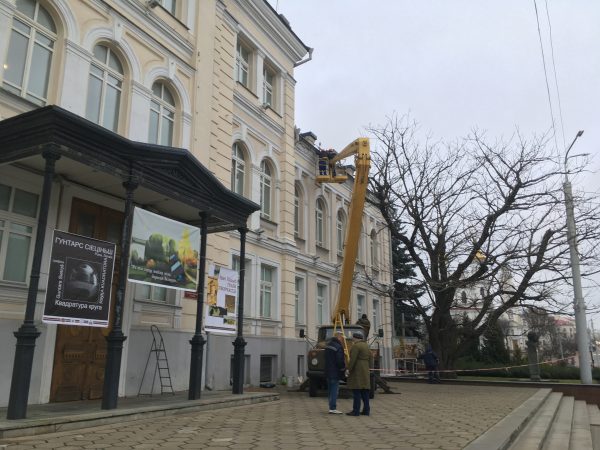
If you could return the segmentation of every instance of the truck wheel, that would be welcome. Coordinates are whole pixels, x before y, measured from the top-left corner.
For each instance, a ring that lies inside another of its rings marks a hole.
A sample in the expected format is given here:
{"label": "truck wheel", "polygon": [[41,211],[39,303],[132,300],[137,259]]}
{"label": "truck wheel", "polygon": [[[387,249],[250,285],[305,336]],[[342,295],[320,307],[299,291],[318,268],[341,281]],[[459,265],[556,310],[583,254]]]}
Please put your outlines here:
{"label": "truck wheel", "polygon": [[309,396],[312,397],[317,397],[318,385],[318,380],[314,378],[309,378]]}

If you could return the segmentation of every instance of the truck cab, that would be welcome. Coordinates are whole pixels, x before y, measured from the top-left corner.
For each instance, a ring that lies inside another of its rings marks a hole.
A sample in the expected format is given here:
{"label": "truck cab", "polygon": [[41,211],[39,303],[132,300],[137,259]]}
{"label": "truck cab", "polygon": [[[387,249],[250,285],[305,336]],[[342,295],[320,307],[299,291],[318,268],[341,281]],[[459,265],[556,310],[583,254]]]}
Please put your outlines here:
{"label": "truck cab", "polygon": [[[327,343],[333,336],[335,331],[340,330],[340,326],[328,325],[319,327],[318,332],[317,341],[308,353],[308,368],[307,373],[309,393],[310,397],[316,397],[320,389],[327,390],[327,384],[325,376],[325,348]],[[343,329],[347,347],[349,352],[352,346],[352,334],[358,332],[364,334],[363,328],[359,325],[346,325]],[[373,357],[371,361],[371,388],[370,397],[373,398],[376,389],[374,368],[374,361],[379,361],[379,348],[372,348],[371,350]],[[341,380],[340,390],[344,390],[345,380]],[[300,337],[305,337],[302,329]]]}

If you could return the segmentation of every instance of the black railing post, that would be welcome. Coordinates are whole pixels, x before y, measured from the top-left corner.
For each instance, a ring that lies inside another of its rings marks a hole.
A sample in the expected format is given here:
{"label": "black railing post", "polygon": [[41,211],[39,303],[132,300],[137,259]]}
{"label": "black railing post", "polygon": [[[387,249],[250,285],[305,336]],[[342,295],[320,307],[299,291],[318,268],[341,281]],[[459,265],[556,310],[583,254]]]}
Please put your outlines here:
{"label": "black railing post", "polygon": [[122,183],[126,190],[125,208],[121,239],[121,250],[119,272],[119,277],[113,314],[113,322],[111,332],[106,336],[107,346],[107,351],[102,400],[101,409],[115,409],[117,406],[123,343],[127,338],[122,331],[122,314],[127,278],[127,268],[129,255],[133,214],[133,200],[134,192],[139,184],[130,176],[128,180]]}
{"label": "black railing post", "polygon": [[202,334],[203,309],[206,261],[207,234],[207,218],[208,216],[206,212],[200,212],[201,222],[201,233],[200,258],[198,272],[199,276],[197,290],[197,310],[195,334],[190,341],[191,347],[190,377],[189,383],[188,400],[200,399],[201,395],[204,346],[206,342]]}
{"label": "black railing post", "polygon": [[238,229],[240,236],[240,253],[238,299],[237,337],[233,343],[234,349],[233,376],[233,381],[232,394],[243,394],[245,353],[245,349],[246,343],[243,337],[244,303],[245,264],[245,253],[246,235],[248,230],[245,226]]}
{"label": "black railing post", "polygon": [[43,152],[45,163],[44,177],[32,264],[24,321],[20,328],[14,334],[17,339],[7,414],[7,419],[11,420],[18,419],[24,419],[26,416],[36,340],[40,334],[34,323],[34,317],[39,283],[43,249],[46,232],[49,207],[56,161],[61,157],[51,147]]}

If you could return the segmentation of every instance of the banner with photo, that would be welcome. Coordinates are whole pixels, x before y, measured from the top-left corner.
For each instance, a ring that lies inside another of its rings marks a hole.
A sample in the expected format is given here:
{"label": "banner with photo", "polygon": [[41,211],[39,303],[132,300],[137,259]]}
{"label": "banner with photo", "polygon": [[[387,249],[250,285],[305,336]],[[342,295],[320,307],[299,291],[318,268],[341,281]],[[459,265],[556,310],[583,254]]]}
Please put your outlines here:
{"label": "banner with photo", "polygon": [[209,331],[218,331],[232,333],[236,332],[237,316],[237,309],[238,287],[239,276],[238,272],[233,270],[211,265],[209,268],[206,289],[206,301],[205,328]]}
{"label": "banner with photo", "polygon": [[97,327],[108,327],[109,321],[111,290],[116,248],[114,243],[102,241],[61,231],[54,230],[47,290],[42,321],[48,323]]}
{"label": "banner with photo", "polygon": [[172,220],[136,207],[134,213],[128,269],[128,281],[177,289],[187,291],[196,291],[198,280],[198,264],[200,241],[200,229],[187,224]]}

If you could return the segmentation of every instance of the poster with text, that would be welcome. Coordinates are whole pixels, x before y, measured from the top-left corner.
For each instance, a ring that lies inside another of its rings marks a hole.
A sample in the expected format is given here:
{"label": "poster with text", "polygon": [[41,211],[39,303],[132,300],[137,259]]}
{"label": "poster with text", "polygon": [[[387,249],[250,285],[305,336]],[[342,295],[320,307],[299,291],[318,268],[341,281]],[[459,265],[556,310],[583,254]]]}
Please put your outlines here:
{"label": "poster with text", "polygon": [[61,231],[55,230],[53,236],[50,266],[46,298],[42,320],[45,323],[99,327],[108,327],[109,321],[111,290],[115,258],[115,244]]}
{"label": "poster with text", "polygon": [[128,270],[128,281],[196,292],[198,279],[198,264],[200,241],[200,232],[199,228],[163,217],[136,207],[134,213]]}
{"label": "poster with text", "polygon": [[218,331],[232,333],[236,332],[237,316],[237,309],[238,287],[239,276],[238,272],[233,270],[211,265],[209,268],[206,287],[206,302],[205,329],[214,331]]}

